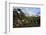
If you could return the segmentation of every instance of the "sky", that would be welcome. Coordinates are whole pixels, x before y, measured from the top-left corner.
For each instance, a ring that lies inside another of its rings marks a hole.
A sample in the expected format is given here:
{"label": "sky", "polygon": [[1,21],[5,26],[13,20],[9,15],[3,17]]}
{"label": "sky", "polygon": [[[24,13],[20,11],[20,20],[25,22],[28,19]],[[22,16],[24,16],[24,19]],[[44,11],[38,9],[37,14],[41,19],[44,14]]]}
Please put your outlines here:
{"label": "sky", "polygon": [[[37,15],[40,16],[40,8],[37,7],[18,7],[19,8],[22,10],[26,15],[28,15],[28,16]],[[16,7],[17,8],[17,7]]]}

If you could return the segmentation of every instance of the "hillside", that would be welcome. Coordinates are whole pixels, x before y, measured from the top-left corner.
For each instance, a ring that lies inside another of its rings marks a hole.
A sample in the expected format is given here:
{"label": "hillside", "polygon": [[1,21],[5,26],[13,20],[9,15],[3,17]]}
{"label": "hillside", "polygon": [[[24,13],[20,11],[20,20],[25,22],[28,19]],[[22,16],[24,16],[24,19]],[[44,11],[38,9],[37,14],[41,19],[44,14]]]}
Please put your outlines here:
{"label": "hillside", "polygon": [[25,14],[20,10],[22,9],[13,9],[13,28],[20,27],[39,27],[40,25],[40,16],[34,17],[36,16],[25,16]]}

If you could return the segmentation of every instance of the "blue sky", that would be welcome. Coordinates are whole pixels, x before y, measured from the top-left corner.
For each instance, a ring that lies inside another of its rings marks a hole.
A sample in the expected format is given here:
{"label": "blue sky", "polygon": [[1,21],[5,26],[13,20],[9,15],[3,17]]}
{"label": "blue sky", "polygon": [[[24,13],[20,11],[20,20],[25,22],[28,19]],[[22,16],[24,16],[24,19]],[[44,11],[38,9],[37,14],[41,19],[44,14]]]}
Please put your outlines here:
{"label": "blue sky", "polygon": [[[31,15],[40,15],[40,8],[37,7],[18,7],[19,8],[27,15],[28,14],[30,17]],[[17,7],[16,7],[17,8]]]}

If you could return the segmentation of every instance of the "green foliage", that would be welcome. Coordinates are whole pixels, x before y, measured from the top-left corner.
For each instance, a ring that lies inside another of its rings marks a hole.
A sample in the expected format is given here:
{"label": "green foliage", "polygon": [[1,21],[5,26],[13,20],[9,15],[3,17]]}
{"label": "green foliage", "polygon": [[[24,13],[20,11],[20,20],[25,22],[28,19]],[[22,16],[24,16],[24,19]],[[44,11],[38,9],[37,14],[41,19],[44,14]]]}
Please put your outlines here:
{"label": "green foliage", "polygon": [[39,27],[40,25],[40,16],[25,16],[25,14],[19,9],[17,10],[21,11],[20,15],[19,13],[16,12],[18,11],[13,11],[13,28],[18,27]]}

